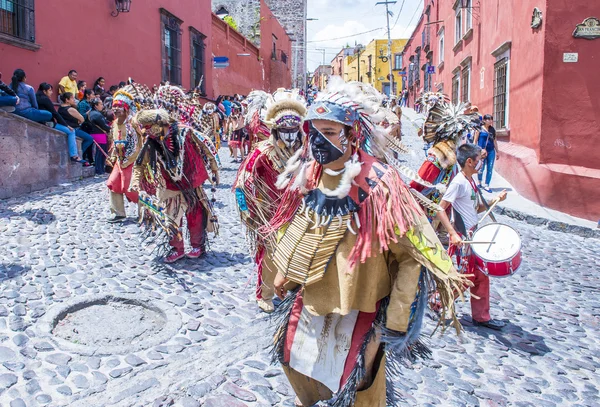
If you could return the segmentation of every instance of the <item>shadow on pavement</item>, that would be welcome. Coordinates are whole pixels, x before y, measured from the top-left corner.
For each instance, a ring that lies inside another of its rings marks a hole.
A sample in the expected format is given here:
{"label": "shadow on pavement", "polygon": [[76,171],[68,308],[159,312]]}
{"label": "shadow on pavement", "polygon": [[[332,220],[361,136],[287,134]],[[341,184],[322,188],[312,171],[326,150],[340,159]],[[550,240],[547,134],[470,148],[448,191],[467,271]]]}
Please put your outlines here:
{"label": "shadow on pavement", "polygon": [[22,217],[39,225],[45,224],[49,224],[55,221],[56,219],[55,215],[51,212],[45,209],[41,208],[39,209],[32,209],[21,212],[17,212],[9,209],[0,210],[0,218],[18,217]]}
{"label": "shadow on pavement", "polygon": [[27,273],[32,269],[27,266],[23,266],[18,264],[12,263],[0,263],[0,283]]}
{"label": "shadow on pavement", "polygon": [[478,335],[482,337],[491,339],[520,354],[526,354],[534,356],[540,355],[542,356],[552,351],[546,344],[542,336],[533,334],[524,330],[519,326],[514,324],[507,320],[500,320],[507,325],[500,331],[495,330],[479,326],[474,326],[470,317],[463,317],[461,320],[464,330]]}

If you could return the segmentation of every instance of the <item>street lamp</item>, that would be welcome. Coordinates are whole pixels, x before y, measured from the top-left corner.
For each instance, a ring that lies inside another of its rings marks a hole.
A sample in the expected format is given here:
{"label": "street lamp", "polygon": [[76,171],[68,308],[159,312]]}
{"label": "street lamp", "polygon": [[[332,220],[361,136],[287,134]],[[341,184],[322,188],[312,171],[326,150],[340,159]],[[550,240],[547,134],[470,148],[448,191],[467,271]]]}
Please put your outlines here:
{"label": "street lamp", "polygon": [[115,11],[111,12],[111,16],[115,17],[119,15],[119,13],[125,13],[130,11],[131,1],[132,0],[115,0]]}
{"label": "street lamp", "polygon": [[223,19],[229,15],[229,12],[222,6],[214,13],[221,19]]}
{"label": "street lamp", "polygon": [[307,66],[306,68],[307,52],[307,42],[308,44],[307,35],[307,26],[306,22],[309,21],[315,21],[319,19],[315,18],[309,18],[305,16],[304,21],[305,19],[304,26],[304,42],[303,47],[304,45],[303,51],[304,55],[303,55],[305,63],[303,67],[303,82],[302,86],[304,89],[306,94],[308,85],[307,80],[306,74]]}

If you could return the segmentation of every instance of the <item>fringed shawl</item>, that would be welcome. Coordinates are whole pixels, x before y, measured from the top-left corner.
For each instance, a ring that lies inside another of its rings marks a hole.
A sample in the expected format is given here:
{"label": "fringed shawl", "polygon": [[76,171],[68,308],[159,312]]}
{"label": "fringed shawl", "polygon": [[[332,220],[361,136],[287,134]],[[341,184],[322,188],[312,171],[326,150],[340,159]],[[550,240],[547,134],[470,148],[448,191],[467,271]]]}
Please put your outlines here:
{"label": "fringed shawl", "polygon": [[[414,199],[396,171],[391,167],[366,153],[359,150],[359,159],[362,164],[361,172],[354,180],[349,197],[359,204],[358,217],[360,225],[357,231],[357,239],[349,257],[349,263],[352,270],[357,262],[363,263],[370,257],[389,249],[390,244],[395,243],[409,230],[420,223],[419,219],[423,214],[422,209]],[[297,190],[287,188],[282,197],[278,208],[271,222],[260,229],[263,234],[274,234],[291,220],[301,206],[303,195]],[[316,188],[322,171],[322,167],[314,161],[308,170],[306,189],[310,190]],[[379,249],[374,252],[375,243]]]}

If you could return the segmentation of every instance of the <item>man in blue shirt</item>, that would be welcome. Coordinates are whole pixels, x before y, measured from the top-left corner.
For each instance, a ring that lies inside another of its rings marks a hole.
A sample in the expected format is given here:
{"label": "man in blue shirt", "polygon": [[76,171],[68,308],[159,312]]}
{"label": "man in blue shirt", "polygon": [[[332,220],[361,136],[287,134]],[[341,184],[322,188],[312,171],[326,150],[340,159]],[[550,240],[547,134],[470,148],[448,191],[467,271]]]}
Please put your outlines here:
{"label": "man in blue shirt", "polygon": [[225,114],[228,118],[231,114],[231,101],[229,100],[229,96],[225,96],[223,101],[222,103],[225,109]]}

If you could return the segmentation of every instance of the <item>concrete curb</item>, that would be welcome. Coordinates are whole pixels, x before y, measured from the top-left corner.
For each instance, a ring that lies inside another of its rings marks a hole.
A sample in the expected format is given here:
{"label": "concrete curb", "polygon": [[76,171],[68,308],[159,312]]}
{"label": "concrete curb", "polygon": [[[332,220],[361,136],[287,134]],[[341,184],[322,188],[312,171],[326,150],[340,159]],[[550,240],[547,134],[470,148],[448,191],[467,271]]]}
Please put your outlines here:
{"label": "concrete curb", "polygon": [[523,212],[498,205],[494,208],[494,212],[536,226],[544,227],[552,231],[555,231],[572,234],[586,238],[595,238],[600,239],[600,229],[595,229],[577,225],[575,225],[564,222],[553,221],[549,219],[527,214]]}

